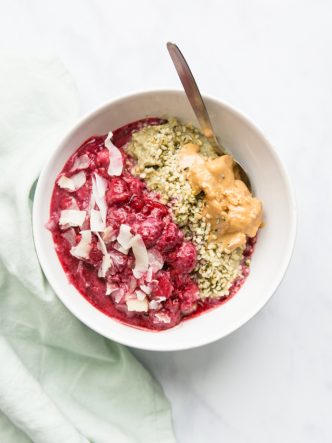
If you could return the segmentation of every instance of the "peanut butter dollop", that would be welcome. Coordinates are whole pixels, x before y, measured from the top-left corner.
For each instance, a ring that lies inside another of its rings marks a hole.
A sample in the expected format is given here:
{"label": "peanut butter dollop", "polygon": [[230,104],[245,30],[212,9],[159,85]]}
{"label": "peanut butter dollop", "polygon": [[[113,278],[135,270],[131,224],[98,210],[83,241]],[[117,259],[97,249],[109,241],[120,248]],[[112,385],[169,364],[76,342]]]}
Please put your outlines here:
{"label": "peanut butter dollop", "polygon": [[180,167],[187,170],[187,178],[195,195],[203,191],[205,203],[203,214],[211,224],[212,228],[212,234],[214,241],[221,243],[223,247],[223,251],[227,253],[231,252],[236,248],[245,246],[247,237],[254,237],[262,223],[262,204],[257,198],[253,197],[244,182],[235,178],[233,169],[234,161],[230,155],[226,155],[220,156],[214,159],[205,159],[199,153],[199,146],[189,143],[182,147],[179,153],[179,161]]}

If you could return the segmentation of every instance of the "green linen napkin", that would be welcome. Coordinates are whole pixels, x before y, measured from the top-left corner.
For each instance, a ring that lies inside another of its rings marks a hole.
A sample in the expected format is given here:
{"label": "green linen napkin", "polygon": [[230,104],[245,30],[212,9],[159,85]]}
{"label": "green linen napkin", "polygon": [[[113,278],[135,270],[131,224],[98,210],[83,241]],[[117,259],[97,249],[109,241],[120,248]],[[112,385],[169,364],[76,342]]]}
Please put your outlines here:
{"label": "green linen napkin", "polygon": [[78,115],[77,93],[71,77],[58,59],[50,57],[29,58],[1,55],[0,61],[0,311],[0,442],[9,443],[33,442],[40,443],[122,443],[143,442],[174,443],[169,406],[159,386],[126,348],[101,337],[86,327],[70,314],[58,299],[43,276],[34,248],[31,223],[31,212],[35,182],[41,167],[66,129]]}

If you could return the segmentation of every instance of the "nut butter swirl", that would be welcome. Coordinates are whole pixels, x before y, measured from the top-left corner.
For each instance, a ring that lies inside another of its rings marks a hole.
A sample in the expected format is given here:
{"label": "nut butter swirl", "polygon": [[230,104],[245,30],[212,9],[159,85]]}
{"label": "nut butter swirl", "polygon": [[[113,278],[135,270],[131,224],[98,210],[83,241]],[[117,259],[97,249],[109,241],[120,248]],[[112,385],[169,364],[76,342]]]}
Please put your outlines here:
{"label": "nut butter swirl", "polygon": [[245,246],[247,237],[254,237],[262,223],[262,204],[257,198],[253,197],[243,181],[236,178],[234,174],[234,161],[230,155],[226,155],[220,156],[214,159],[206,159],[199,154],[199,146],[188,142],[179,152],[179,163],[181,167],[187,171],[187,178],[195,195],[199,194],[200,192],[204,193],[204,203],[203,215],[211,222],[213,240],[222,244],[223,252],[230,253],[236,248]]}

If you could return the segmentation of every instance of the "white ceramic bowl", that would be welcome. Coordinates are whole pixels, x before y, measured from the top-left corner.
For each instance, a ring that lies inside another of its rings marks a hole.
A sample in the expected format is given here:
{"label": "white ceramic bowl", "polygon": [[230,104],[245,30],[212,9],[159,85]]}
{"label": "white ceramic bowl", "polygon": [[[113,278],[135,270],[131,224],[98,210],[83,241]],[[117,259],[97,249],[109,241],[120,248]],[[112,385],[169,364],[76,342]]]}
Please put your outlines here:
{"label": "white ceramic bowl", "polygon": [[256,314],[270,298],[281,281],[290,260],[294,242],[296,226],[295,206],[290,182],[282,165],[271,145],[257,128],[238,112],[217,100],[205,96],[205,101],[214,127],[223,144],[248,172],[253,184],[255,194],[263,202],[266,225],[259,233],[256,249],[253,255],[250,275],[238,293],[226,303],[195,318],[183,322],[174,328],[161,332],[150,332],[127,326],[105,315],[94,307],[69,283],[57,257],[51,235],[44,226],[49,216],[49,210],[52,191],[56,177],[68,158],[88,137],[98,134],[104,134],[128,123],[149,116],[174,116],[187,122],[197,123],[194,115],[183,92],[163,90],[144,92],[129,95],[109,102],[83,118],[70,130],[48,161],[40,176],[35,195],[33,214],[34,235],[36,247],[40,262],[48,280],[59,297],[68,309],[85,324],[102,335],[123,344],[142,349],[163,351],[187,349],[210,343],[227,335],[239,328]]}

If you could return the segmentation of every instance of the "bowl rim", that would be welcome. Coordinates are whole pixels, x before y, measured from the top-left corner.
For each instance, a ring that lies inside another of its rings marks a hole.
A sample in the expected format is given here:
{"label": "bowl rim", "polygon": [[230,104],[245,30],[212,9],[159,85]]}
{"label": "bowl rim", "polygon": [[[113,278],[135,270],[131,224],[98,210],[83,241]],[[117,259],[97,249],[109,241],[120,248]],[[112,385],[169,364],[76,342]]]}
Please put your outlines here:
{"label": "bowl rim", "polygon": [[[290,210],[289,231],[289,240],[285,249],[283,263],[279,267],[272,283],[267,291],[266,295],[256,308],[254,313],[250,312],[246,318],[233,323],[226,333],[216,334],[214,338],[201,336],[195,343],[182,345],[181,342],[159,348],[154,345],[133,343],[129,340],[123,339],[104,331],[87,317],[67,303],[66,297],[64,297],[55,290],[56,284],[50,271],[45,263],[43,251],[41,244],[42,240],[39,235],[37,222],[39,209],[39,203],[42,199],[42,186],[48,167],[69,139],[74,135],[78,128],[107,109],[111,105],[146,94],[177,94],[186,95],[182,89],[153,89],[136,90],[110,99],[95,107],[90,111],[86,112],[71,125],[65,134],[61,136],[56,146],[42,167],[37,183],[34,196],[32,212],[33,237],[39,262],[48,282],[59,299],[70,312],[79,320],[95,332],[109,339],[134,348],[153,351],[176,351],[196,348],[216,341],[229,335],[244,325],[257,315],[272,298],[282,281],[285,275],[293,254],[295,244],[297,227],[297,216],[295,195],[291,180],[285,167],[274,147],[259,126],[252,123],[247,116],[226,102],[202,93],[203,98],[222,106],[229,112],[241,120],[260,136],[272,154],[273,160],[278,166],[283,179],[288,197]],[[131,327],[130,325],[122,324],[126,327]]]}

